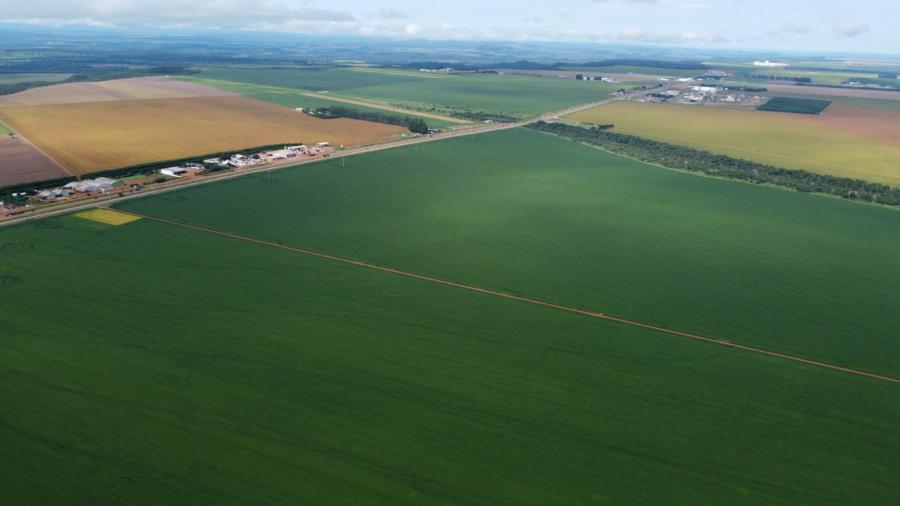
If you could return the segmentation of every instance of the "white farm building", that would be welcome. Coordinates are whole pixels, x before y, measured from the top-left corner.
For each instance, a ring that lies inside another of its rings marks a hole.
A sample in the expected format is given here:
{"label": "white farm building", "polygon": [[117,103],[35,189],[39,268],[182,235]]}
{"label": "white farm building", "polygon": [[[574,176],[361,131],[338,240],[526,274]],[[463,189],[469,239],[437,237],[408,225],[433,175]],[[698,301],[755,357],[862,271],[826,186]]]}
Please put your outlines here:
{"label": "white farm building", "polygon": [[87,193],[99,191],[104,191],[112,189],[119,183],[116,180],[105,177],[101,177],[94,179],[90,179],[68,183],[64,188],[77,192]]}
{"label": "white farm building", "polygon": [[164,168],[160,170],[161,174],[173,177],[179,178],[183,176],[187,173],[187,169],[182,167],[167,167],[169,168]]}

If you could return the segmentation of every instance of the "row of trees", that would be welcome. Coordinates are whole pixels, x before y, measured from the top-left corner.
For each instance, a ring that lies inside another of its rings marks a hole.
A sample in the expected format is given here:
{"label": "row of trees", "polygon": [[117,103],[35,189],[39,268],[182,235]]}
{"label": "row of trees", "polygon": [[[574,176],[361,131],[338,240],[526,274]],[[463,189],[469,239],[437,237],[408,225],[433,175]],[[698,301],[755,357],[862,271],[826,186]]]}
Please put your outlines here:
{"label": "row of trees", "polygon": [[332,105],[328,107],[308,110],[309,114],[323,119],[342,118],[348,118],[381,123],[407,127],[411,133],[426,134],[429,130],[427,123],[422,119],[408,116],[394,115],[373,111],[363,111],[353,108]]}
{"label": "row of trees", "polygon": [[647,162],[681,170],[760,184],[771,184],[799,191],[832,195],[844,198],[900,207],[900,189],[881,184],[854,179],[818,174],[802,170],[785,169],[690,148],[607,131],[602,128],[585,128],[559,123],[547,123],[540,120],[529,128],[562,136],[576,141],[598,146],[606,150]]}
{"label": "row of trees", "polygon": [[488,121],[496,123],[511,123],[519,120],[519,118],[503,113],[464,109],[449,109],[448,113],[452,116],[457,118],[480,122],[484,122]]}

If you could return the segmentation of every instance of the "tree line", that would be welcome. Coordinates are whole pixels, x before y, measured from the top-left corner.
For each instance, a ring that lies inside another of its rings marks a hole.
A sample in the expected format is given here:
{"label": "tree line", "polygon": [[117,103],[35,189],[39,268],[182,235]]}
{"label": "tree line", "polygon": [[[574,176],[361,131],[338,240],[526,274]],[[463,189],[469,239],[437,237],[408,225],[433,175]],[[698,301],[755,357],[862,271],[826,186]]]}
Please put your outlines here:
{"label": "tree line", "polygon": [[631,157],[646,162],[686,171],[759,184],[769,184],[804,192],[832,195],[848,199],[900,207],[900,189],[881,184],[855,179],[813,173],[803,170],[787,169],[711,153],[695,149],[608,131],[603,128],[585,128],[559,123],[549,123],[540,121],[529,126],[533,129],[558,135],[579,142],[594,145],[611,152]]}
{"label": "tree line", "polygon": [[346,118],[388,124],[407,127],[410,132],[421,134],[427,134],[429,130],[427,123],[423,119],[407,116],[393,115],[375,111],[360,111],[359,109],[333,105],[328,107],[311,109],[306,112],[313,116],[325,119],[342,118]]}

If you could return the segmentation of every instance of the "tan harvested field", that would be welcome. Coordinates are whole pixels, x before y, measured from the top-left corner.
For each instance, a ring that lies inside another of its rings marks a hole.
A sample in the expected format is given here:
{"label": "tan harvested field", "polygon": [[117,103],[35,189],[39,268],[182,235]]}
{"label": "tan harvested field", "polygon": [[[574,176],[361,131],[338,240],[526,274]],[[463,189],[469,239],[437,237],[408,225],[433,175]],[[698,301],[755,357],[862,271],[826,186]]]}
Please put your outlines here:
{"label": "tan harvested field", "polygon": [[599,106],[564,117],[567,121],[600,124],[610,123],[615,125],[614,131],[685,146],[780,167],[873,181],[900,187],[900,145],[897,135],[900,130],[900,108],[878,106],[843,99],[834,102],[822,116],[758,111],[731,107],[717,107],[619,102]]}
{"label": "tan harvested field", "polygon": [[784,84],[770,84],[768,83],[764,85],[770,93],[784,93],[817,96],[841,97],[867,99],[900,101],[900,91],[890,91],[870,89],[837,88],[817,86],[803,86]]}
{"label": "tan harvested field", "polygon": [[278,105],[238,96],[119,101],[6,108],[0,110],[0,120],[30,140],[74,174],[79,175],[109,169],[272,144],[327,141],[335,145],[362,145],[390,139],[407,130],[397,126],[345,119],[318,119]]}
{"label": "tan harvested field", "polygon": [[161,77],[142,77],[136,78],[96,82],[70,83],[35,88],[13,94],[0,97],[0,108],[21,106],[54,105],[76,103],[152,99],[224,96],[233,96],[235,93],[197,84]]}
{"label": "tan harvested field", "polygon": [[59,165],[21,138],[4,135],[0,138],[0,187],[5,187],[25,183],[66,177],[71,175]]}
{"label": "tan harvested field", "polygon": [[822,116],[823,122],[830,127],[854,133],[882,144],[900,147],[900,104],[890,107],[872,101],[835,101]]}

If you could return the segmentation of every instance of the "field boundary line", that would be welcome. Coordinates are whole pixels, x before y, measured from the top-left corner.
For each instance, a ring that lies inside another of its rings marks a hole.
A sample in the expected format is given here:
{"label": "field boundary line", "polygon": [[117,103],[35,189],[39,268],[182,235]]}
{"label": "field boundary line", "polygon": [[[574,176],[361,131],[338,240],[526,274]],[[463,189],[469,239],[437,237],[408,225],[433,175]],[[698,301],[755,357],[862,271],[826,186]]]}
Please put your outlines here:
{"label": "field boundary line", "polygon": [[250,237],[206,227],[149,215],[116,209],[117,212],[149,220],[225,237],[346,264],[406,277],[492,296],[539,306],[612,322],[665,334],[692,339],[698,341],[794,362],[896,384],[900,384],[900,378],[855,369],[733,342],[723,339],[710,337],[610,315],[504,292],[382,266],[361,260],[357,260]]}
{"label": "field boundary line", "polygon": [[322,93],[312,92],[300,92],[299,94],[306,97],[315,98],[377,109],[392,112],[454,123],[454,124],[469,125],[474,122],[444,115],[405,109],[387,104],[369,101],[362,99]]}
{"label": "field boundary line", "polygon": [[26,144],[30,146],[39,153],[56,165],[66,173],[73,177],[80,177],[71,171],[35,144],[29,139],[7,123],[3,121],[3,123],[10,131],[14,133],[17,138]]}

